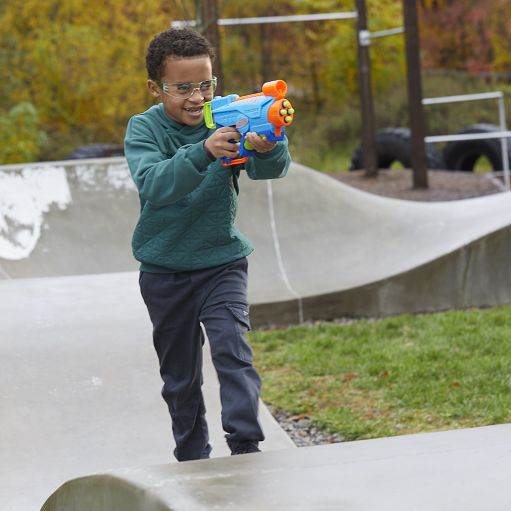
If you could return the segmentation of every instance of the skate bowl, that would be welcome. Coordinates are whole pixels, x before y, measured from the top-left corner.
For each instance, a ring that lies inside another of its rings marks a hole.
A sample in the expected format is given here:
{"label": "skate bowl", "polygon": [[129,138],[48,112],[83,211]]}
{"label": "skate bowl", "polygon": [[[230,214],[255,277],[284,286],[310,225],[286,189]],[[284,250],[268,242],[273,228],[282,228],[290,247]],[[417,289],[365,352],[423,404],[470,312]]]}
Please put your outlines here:
{"label": "skate bowl", "polygon": [[[380,197],[351,188],[329,177],[297,164],[292,164],[286,179],[257,182],[242,176],[238,225],[257,248],[250,257],[250,286],[251,318],[254,327],[345,317],[375,317],[403,313],[431,312],[455,308],[484,307],[511,303],[511,235],[511,192],[471,199],[437,203],[421,203]],[[136,271],[137,265],[130,254],[130,238],[139,208],[137,195],[123,157],[102,159],[0,167],[0,279],[77,275]]]}
{"label": "skate bowl", "polygon": [[[382,509],[498,509],[505,496],[494,487],[510,469],[509,426],[445,433],[406,440],[390,439],[295,450],[290,440],[262,405],[261,418],[267,437],[262,454],[229,458],[220,423],[218,389],[210,362],[205,358],[205,398],[215,459],[173,465],[170,424],[158,391],[161,386],[151,342],[151,326],[137,288],[137,264],[130,255],[130,236],[138,215],[138,198],[123,158],[104,159],[0,167],[0,414],[3,422],[0,438],[0,509],[7,511],[34,511],[45,503],[44,511],[93,509],[156,510],[248,509],[340,509],[375,509],[378,495]],[[250,294],[252,323],[256,327],[346,316],[364,317],[511,303],[510,268],[511,195],[507,193],[450,203],[416,203],[378,197],[356,190],[295,163],[284,180],[253,182],[242,176],[238,226],[257,247],[250,257]],[[418,494],[429,506],[412,505],[412,485],[422,488]],[[462,482],[471,490],[456,502],[454,492]],[[457,471],[455,479],[442,478],[442,466]],[[399,491],[407,497],[400,508],[396,503]],[[363,489],[376,485],[381,491],[374,494]],[[499,453],[498,464],[488,462]]]}
{"label": "skate bowl", "polygon": [[[138,288],[138,275],[129,251],[130,233],[137,210],[137,197],[125,175],[126,166],[107,166],[96,177],[94,167],[75,165],[71,171],[65,166],[51,164],[45,167],[35,166],[0,173],[0,244],[2,275],[0,282],[0,477],[0,510],[5,511],[33,511],[39,509],[50,494],[64,482],[75,477],[131,466],[171,463],[174,446],[169,416],[160,394],[161,382],[151,337],[152,328]],[[213,457],[229,456],[221,423],[221,406],[217,380],[206,343],[204,357],[204,391]],[[267,438],[263,448],[268,451],[294,448],[293,443],[261,402],[259,417]],[[126,509],[120,504],[111,509]]]}

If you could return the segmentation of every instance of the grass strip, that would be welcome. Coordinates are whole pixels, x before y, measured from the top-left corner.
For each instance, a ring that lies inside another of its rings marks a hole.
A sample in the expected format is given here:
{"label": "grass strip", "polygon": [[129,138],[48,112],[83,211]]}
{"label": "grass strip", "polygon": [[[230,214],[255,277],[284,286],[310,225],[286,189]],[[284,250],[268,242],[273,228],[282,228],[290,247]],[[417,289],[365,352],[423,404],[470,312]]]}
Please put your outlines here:
{"label": "grass strip", "polygon": [[428,431],[435,431],[511,422],[511,306],[490,309],[470,310],[418,315],[405,315],[376,320],[362,320],[334,323],[321,323],[276,330],[255,331],[250,333],[250,341],[255,351],[255,364],[263,379],[263,401],[285,412],[309,417],[314,424],[330,432],[340,434],[347,440],[364,439]]}

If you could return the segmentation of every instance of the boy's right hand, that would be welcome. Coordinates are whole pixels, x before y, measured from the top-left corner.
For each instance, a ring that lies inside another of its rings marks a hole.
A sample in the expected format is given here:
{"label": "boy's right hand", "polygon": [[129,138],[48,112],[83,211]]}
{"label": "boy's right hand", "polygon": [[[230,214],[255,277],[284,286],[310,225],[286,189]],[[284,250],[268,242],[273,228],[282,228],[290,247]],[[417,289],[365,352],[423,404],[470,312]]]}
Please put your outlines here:
{"label": "boy's right hand", "polygon": [[217,159],[222,157],[235,158],[239,155],[239,141],[241,137],[240,133],[233,127],[222,127],[215,131],[204,143],[205,148]]}

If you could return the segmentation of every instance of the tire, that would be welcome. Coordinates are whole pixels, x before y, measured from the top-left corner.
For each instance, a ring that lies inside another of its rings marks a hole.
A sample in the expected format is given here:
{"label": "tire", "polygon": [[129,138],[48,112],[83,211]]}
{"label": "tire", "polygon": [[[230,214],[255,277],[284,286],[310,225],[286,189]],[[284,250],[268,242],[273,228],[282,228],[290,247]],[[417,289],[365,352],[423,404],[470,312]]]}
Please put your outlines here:
{"label": "tire", "polygon": [[[488,139],[486,140],[480,140],[458,141],[450,142],[444,147],[443,156],[446,164],[446,168],[450,170],[473,171],[477,160],[482,156],[487,157],[491,163],[494,171],[503,170],[503,165],[500,139]],[[466,127],[456,134],[494,133],[501,130],[498,126],[490,124],[475,124]],[[511,161],[511,140],[508,139],[508,149],[509,161]]]}
{"label": "tire", "polygon": [[108,144],[92,144],[80,147],[72,151],[65,159],[69,160],[80,159],[98,158],[120,156],[124,156],[124,149],[122,145]]}
{"label": "tire", "polygon": [[[399,162],[406,168],[411,168],[411,133],[408,128],[396,127],[389,127],[377,131],[376,136],[377,164],[379,169],[389,169],[394,162]],[[429,169],[443,169],[445,166],[441,155],[433,144],[429,143],[425,145],[426,149],[426,153],[427,165]],[[350,170],[364,169],[363,159],[362,146],[360,145],[353,153]]]}

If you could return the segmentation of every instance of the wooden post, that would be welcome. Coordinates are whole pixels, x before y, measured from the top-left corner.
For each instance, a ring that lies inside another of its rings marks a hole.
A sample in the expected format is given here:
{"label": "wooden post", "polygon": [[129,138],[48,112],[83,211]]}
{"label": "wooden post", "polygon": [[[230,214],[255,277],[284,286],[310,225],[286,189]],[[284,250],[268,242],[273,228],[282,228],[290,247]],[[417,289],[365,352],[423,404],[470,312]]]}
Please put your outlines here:
{"label": "wooden post", "polygon": [[425,145],[425,125],[422,96],[419,31],[416,0],[404,0],[403,5],[404,13],[405,35],[407,70],[408,93],[410,117],[411,137],[411,158],[413,173],[413,188],[428,188],[428,184],[427,163]]}
{"label": "wooden post", "polygon": [[371,83],[371,68],[369,52],[370,38],[370,34],[367,29],[367,22],[366,5],[365,0],[356,0],[357,18],[358,71],[359,79],[360,98],[362,114],[362,139],[363,159],[366,177],[376,177],[378,173],[376,146],[374,112]]}
{"label": "wooden post", "polygon": [[218,26],[218,11],[217,0],[196,0],[197,24],[198,29],[208,40],[215,49],[216,57],[213,66],[213,75],[218,78],[218,85],[215,94],[218,95],[222,95],[222,70],[221,47],[221,41]]}

